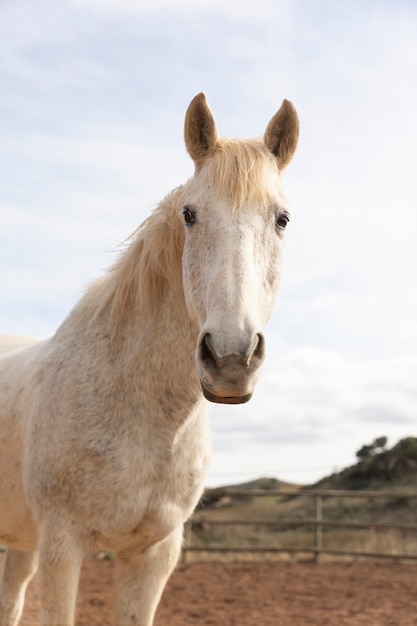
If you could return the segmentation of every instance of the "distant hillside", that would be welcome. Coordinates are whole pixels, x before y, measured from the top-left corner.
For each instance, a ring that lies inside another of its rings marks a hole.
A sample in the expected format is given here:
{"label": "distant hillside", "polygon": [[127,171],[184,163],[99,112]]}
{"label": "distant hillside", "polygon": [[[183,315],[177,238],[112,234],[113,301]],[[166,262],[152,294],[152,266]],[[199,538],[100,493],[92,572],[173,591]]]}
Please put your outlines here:
{"label": "distant hillside", "polygon": [[[372,446],[364,446],[365,454],[356,464],[330,476],[322,479],[310,487],[325,489],[363,490],[370,489],[390,489],[394,487],[402,487],[417,486],[417,438],[409,437],[401,440],[390,449],[376,450]],[[367,455],[366,448],[370,448]]]}
{"label": "distant hillside", "polygon": [[237,489],[246,491],[261,489],[266,490],[299,488],[299,485],[294,485],[290,483],[273,478],[267,477],[262,477],[258,479],[242,483],[231,485],[222,486],[217,488],[207,488],[197,508],[198,509],[213,506],[225,505],[225,497],[229,503],[230,498],[224,493],[229,489]]}
{"label": "distant hillside", "polygon": [[[390,449],[385,449],[386,437],[378,438],[372,445],[366,445],[357,453],[360,457],[357,463],[320,480],[314,484],[302,486],[293,484],[274,478],[263,477],[249,482],[207,489],[198,505],[198,509],[223,506],[239,499],[238,497],[229,498],[225,492],[229,489],[253,490],[260,489],[270,490],[277,489],[341,489],[346,490],[387,489],[413,487],[417,487],[417,437],[408,437],[401,440]],[[375,445],[378,442],[382,442],[382,446]]]}
{"label": "distant hillside", "polygon": [[222,487],[223,488],[229,488],[246,490],[257,489],[263,489],[267,490],[278,489],[292,488],[295,486],[292,484],[275,478],[267,477],[262,477],[257,479],[250,481],[233,485],[234,486]]}

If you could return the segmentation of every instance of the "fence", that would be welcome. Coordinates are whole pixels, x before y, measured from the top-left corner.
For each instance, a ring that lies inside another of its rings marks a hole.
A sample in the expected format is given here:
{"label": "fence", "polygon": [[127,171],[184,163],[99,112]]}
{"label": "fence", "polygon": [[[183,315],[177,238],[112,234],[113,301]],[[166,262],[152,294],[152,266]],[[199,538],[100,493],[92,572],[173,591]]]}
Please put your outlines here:
{"label": "fence", "polygon": [[[185,544],[183,550],[183,559],[187,560],[187,554],[193,552],[262,553],[306,553],[311,555],[316,562],[322,554],[337,556],[364,557],[417,560],[417,550],[412,553],[388,553],[380,551],[358,551],[351,549],[325,548],[323,530],[327,528],[368,529],[372,531],[385,531],[394,530],[402,532],[413,531],[417,537],[417,523],[395,523],[326,519],[323,513],[323,501],[327,498],[352,498],[385,499],[407,502],[411,500],[417,500],[417,493],[412,493],[381,491],[314,490],[250,490],[226,489],[221,492],[223,496],[238,497],[242,498],[259,496],[310,497],[314,499],[315,516],[307,519],[284,518],[280,519],[211,519],[202,513],[195,514],[185,526]],[[193,528],[196,524],[211,526],[246,526],[295,527],[313,527],[314,539],[311,547],[278,547],[270,545],[258,546],[239,546],[197,545],[193,544]]]}

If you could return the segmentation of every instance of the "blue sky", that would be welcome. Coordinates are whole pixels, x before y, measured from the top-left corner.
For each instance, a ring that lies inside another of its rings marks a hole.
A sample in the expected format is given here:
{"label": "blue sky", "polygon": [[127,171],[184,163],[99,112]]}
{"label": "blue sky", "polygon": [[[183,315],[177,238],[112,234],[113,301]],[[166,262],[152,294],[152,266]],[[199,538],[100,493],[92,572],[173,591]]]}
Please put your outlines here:
{"label": "blue sky", "polygon": [[253,401],[241,407],[212,407],[213,461],[208,483],[235,482],[267,474],[297,482],[309,482],[355,461],[355,450],[384,434],[392,445],[401,437],[417,434],[417,316],[416,271],[417,192],[415,183],[417,159],[417,8],[414,2],[335,2],[331,0],[245,1],[133,0],[5,0],[0,6],[0,286],[0,320],[3,333],[48,336],[53,333],[91,281],[113,262],[120,245],[169,190],[188,179],[194,168],[183,147],[183,119],[187,105],[196,92],[205,91],[222,135],[260,136],[284,97],[293,100],[302,122],[299,149],[286,175],[286,190],[293,214],[287,237],[283,284],[267,334],[268,358]]}

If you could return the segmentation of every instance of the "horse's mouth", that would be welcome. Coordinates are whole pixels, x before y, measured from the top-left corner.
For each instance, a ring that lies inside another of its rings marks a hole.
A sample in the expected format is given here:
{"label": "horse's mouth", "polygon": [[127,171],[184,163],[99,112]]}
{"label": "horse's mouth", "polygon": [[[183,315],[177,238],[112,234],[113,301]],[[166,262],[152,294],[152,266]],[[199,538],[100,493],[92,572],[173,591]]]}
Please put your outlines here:
{"label": "horse's mouth", "polygon": [[251,392],[248,394],[240,396],[219,396],[213,393],[208,390],[202,385],[202,390],[205,398],[209,401],[214,403],[231,404],[242,404],[248,402],[251,398],[254,392]]}

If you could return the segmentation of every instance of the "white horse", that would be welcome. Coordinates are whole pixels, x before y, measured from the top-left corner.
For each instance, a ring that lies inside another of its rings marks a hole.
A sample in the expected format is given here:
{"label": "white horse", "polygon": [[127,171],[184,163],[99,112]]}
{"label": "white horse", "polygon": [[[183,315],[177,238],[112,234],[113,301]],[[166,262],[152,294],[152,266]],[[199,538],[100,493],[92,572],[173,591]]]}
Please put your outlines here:
{"label": "white horse", "polygon": [[171,192],[136,232],[129,246],[105,276],[92,285],[53,337],[45,341],[3,337],[0,362],[0,543],[8,547],[0,591],[0,626],[14,626],[19,623],[28,582],[38,568],[42,626],[73,626],[80,567],[85,556],[100,550],[113,551],[116,561],[115,626],[151,626],[159,598],[179,556],[184,521],[190,516],[202,492],[209,461],[210,445],[206,402],[241,403],[250,399],[264,359],[265,345],[263,329],[271,313],[280,280],[284,231],[290,216],[282,189],[281,172],[292,158],[298,140],[298,117],[292,104],[285,100],[267,127],[263,139],[246,141],[218,139],[215,121],[202,93],[190,103],[185,120],[185,143],[196,169],[191,180]]}

